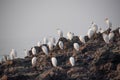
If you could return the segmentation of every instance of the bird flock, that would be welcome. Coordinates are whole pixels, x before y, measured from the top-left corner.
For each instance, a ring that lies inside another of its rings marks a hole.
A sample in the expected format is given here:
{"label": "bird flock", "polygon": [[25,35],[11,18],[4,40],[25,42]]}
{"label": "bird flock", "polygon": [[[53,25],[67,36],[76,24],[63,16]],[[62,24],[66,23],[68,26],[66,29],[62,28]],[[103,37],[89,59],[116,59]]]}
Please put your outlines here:
{"label": "bird flock", "polygon": [[[99,32],[102,34],[103,39],[107,45],[108,44],[111,42],[109,41],[112,41],[114,36],[114,32],[112,30],[108,33],[110,34],[105,33],[105,31],[101,28],[97,27],[99,26],[94,22],[92,22],[91,25],[88,30],[87,35],[89,39],[90,39],[96,36],[96,33]],[[40,41],[37,42],[37,46],[39,47],[42,46],[41,48],[43,52],[46,56],[49,55],[49,49],[51,52],[54,48],[55,45],[56,47],[56,39],[54,37],[50,37],[49,41],[48,38],[44,37],[43,39],[43,43]],[[12,49],[9,56],[8,55],[6,59],[5,55],[4,58],[3,56],[4,60],[9,60],[7,59],[12,60],[16,58],[17,58],[17,53],[15,49]],[[37,63],[37,57],[35,56],[37,53],[36,49],[35,48],[34,46],[31,51],[32,51],[33,56],[34,56],[31,61],[32,66],[35,67]],[[58,66],[58,62],[56,57],[51,57],[51,62],[54,67],[57,67]],[[74,33],[70,32],[68,32],[67,35],[67,39],[71,41],[73,39],[74,35]],[[71,56],[69,59],[69,61],[71,65],[71,66],[75,66],[75,60],[74,56]],[[107,17],[105,20],[105,22],[107,25],[110,30],[112,28],[112,24]],[[74,47],[75,51],[79,51],[80,47],[81,46],[77,43],[73,43],[73,49]],[[57,29],[57,33],[60,39],[61,38],[63,37],[63,31],[61,29]],[[79,39],[83,44],[86,44],[85,37],[86,36],[81,35],[80,34]],[[58,44],[59,48],[62,50],[64,49],[64,45],[63,41],[59,41]],[[24,52],[25,52],[25,56],[30,56],[30,55],[29,51],[25,49]],[[46,46],[42,44],[46,44],[48,46]],[[119,32],[120,34],[120,30],[119,28]]]}

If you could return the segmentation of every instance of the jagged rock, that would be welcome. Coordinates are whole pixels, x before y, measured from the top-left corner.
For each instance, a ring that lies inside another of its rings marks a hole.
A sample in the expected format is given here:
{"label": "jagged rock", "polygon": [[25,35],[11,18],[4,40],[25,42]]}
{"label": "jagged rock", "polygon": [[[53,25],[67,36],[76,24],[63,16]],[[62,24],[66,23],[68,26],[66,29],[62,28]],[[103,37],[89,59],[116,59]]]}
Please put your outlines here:
{"label": "jagged rock", "polygon": [[[4,61],[3,63],[0,63],[0,79],[7,80],[119,80],[120,78],[120,36],[119,31],[118,29],[114,30],[115,36],[113,40],[108,44],[107,45],[104,41],[101,33],[97,33],[94,37],[90,39],[86,36],[85,35],[85,39],[86,43],[84,44],[81,43],[78,37],[79,36],[74,36],[72,40],[69,40],[64,37],[61,37],[58,41],[56,45],[53,49],[52,51],[49,51],[49,55],[45,55],[41,49],[41,48],[43,45],[47,47],[47,48],[49,47],[45,44],[41,45],[40,47],[36,46],[35,45],[36,52],[37,50],[37,55],[34,55],[38,58],[37,59],[36,69],[32,68],[31,60],[33,57],[31,50],[29,50],[30,56],[25,57],[24,59],[18,58],[17,59]],[[57,61],[57,67],[53,67],[52,63],[51,62],[51,57],[56,57]],[[75,51],[72,44],[76,42],[80,45],[80,47],[79,51]],[[73,56],[75,59],[75,65],[76,66],[72,67],[69,61],[69,58]],[[58,43],[59,41],[63,41],[64,45],[64,49],[62,50],[59,48]],[[109,34],[110,30],[109,28],[108,30],[103,33]]]}

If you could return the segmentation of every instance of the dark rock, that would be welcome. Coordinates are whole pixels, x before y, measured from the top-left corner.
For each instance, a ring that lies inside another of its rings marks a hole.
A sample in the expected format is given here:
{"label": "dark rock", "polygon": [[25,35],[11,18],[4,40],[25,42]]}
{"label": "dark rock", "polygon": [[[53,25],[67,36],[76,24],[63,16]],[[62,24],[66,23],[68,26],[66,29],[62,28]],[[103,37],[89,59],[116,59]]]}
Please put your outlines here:
{"label": "dark rock", "polygon": [[[43,45],[47,47],[47,48],[49,47],[45,44],[41,45],[40,47],[36,46],[35,45],[35,50],[36,48],[38,54],[36,55],[37,59],[36,70],[33,68],[32,67],[31,61],[33,56],[31,50],[29,50],[30,56],[28,56],[23,59],[19,58],[12,60],[7,60],[2,63],[0,63],[0,79],[3,80],[119,80],[120,78],[120,39],[119,28],[115,30],[114,29],[115,36],[113,40],[113,41],[110,42],[110,44],[106,44],[103,39],[102,34],[100,33],[95,34],[93,38],[89,39],[86,35],[85,38],[86,43],[84,44],[81,43],[78,37],[79,36],[74,36],[72,40],[69,40],[64,37],[61,37],[58,41],[56,45],[52,51],[49,51],[49,55],[45,55],[42,50],[41,48]],[[51,62],[51,57],[56,57],[57,61],[57,67],[53,67],[52,63]],[[80,47],[79,51],[76,52],[73,48],[73,44],[75,43],[77,43],[81,46]],[[71,66],[69,59],[72,55],[75,59],[75,66]],[[62,50],[59,48],[58,43],[59,41],[63,41],[64,45],[64,49]],[[103,33],[109,34],[109,33],[111,30],[109,28],[108,30]]]}
{"label": "dark rock", "polygon": [[65,71],[61,68],[53,68],[49,70],[48,70],[41,74],[35,79],[38,80],[58,80],[59,79],[60,80],[67,79],[67,76]]}

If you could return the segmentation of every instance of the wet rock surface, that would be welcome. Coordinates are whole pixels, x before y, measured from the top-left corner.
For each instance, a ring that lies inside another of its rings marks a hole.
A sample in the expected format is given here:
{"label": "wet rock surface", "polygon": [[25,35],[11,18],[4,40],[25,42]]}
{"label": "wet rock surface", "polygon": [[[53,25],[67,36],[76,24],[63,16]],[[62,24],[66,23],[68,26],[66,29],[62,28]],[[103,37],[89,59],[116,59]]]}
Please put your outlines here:
{"label": "wet rock surface", "polygon": [[[31,62],[33,56],[31,50],[29,50],[30,56],[26,56],[24,59],[18,58],[13,60],[9,60],[0,64],[0,80],[120,80],[120,37],[119,30],[117,29],[113,31],[115,34],[113,41],[112,41],[108,44],[105,43],[102,37],[102,35],[101,33],[97,33],[96,35],[97,36],[92,39],[89,39],[86,35],[85,38],[86,43],[84,44],[81,42],[77,36],[74,36],[72,40],[71,41],[63,37],[58,40],[59,41],[63,41],[64,45],[64,49],[62,50],[59,48],[58,43],[56,45],[52,51],[49,50],[49,55],[45,55],[42,50],[40,45],[40,47],[35,46],[35,48],[37,51],[37,55],[35,55],[37,58],[37,63],[36,68],[33,68]],[[52,63],[51,62],[51,57],[56,57],[58,63],[57,67],[53,67]],[[69,61],[69,59],[72,55],[75,59],[75,66],[72,67]],[[80,46],[79,52],[78,50],[77,52],[73,47],[73,43],[75,43],[75,42],[79,44]],[[43,44],[46,46],[48,45]],[[105,31],[108,32],[110,31]]]}

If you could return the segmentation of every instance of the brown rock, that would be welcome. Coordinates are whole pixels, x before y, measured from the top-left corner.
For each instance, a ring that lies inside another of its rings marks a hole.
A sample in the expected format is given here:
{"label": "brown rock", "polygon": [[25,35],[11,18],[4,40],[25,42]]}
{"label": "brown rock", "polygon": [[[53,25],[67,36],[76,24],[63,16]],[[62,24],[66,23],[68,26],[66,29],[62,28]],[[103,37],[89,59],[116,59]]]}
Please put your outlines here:
{"label": "brown rock", "polygon": [[1,79],[2,80],[8,80],[8,79],[7,75],[3,75]]}

